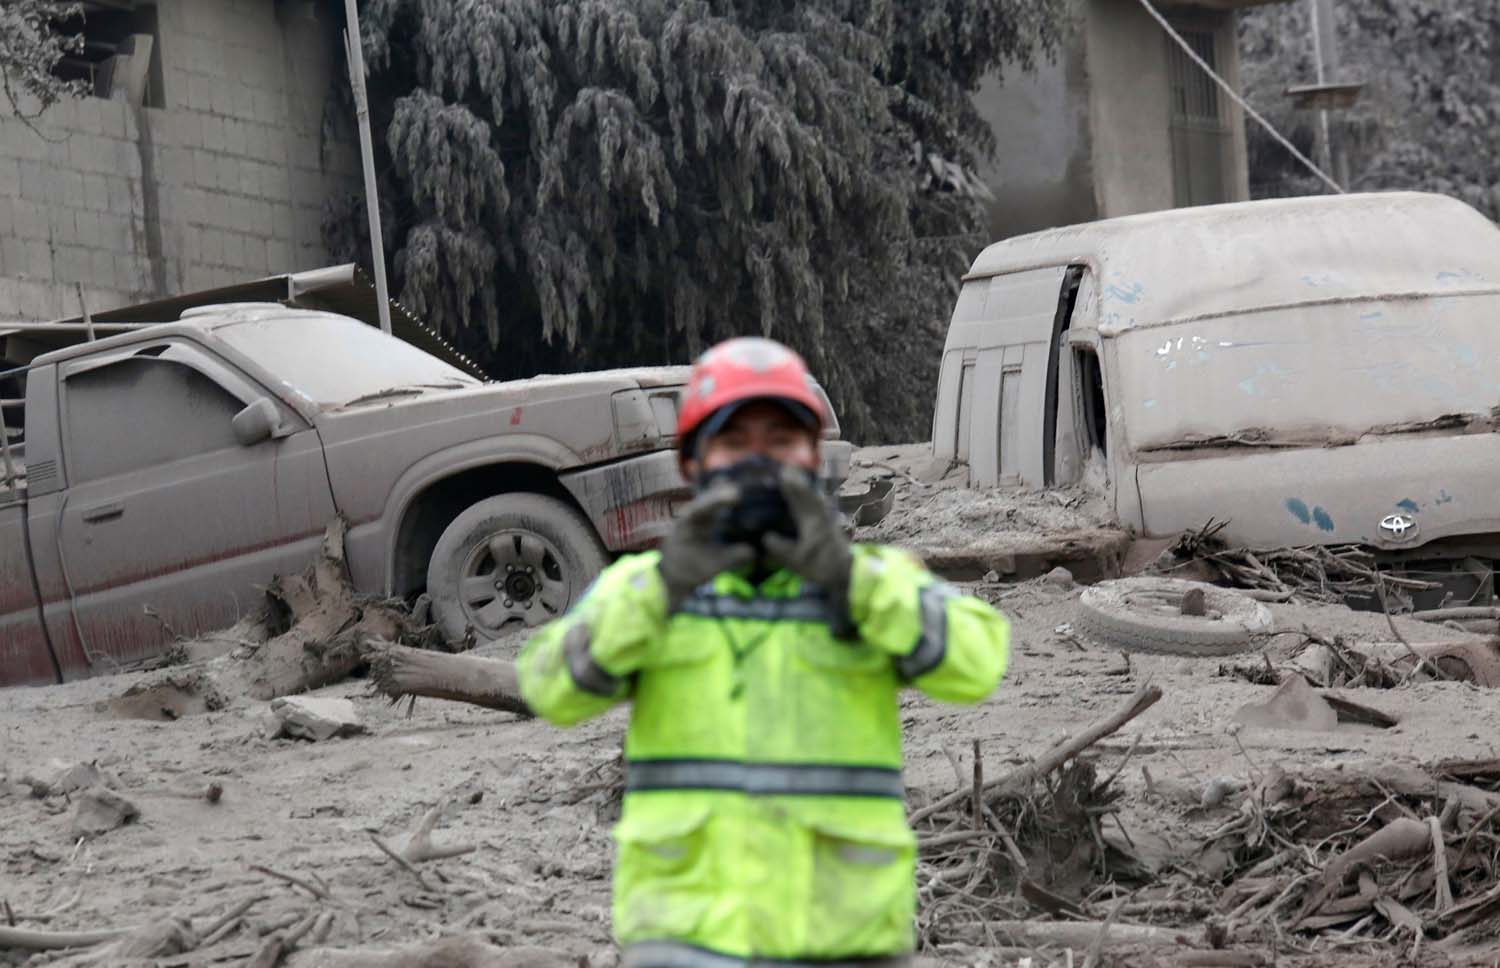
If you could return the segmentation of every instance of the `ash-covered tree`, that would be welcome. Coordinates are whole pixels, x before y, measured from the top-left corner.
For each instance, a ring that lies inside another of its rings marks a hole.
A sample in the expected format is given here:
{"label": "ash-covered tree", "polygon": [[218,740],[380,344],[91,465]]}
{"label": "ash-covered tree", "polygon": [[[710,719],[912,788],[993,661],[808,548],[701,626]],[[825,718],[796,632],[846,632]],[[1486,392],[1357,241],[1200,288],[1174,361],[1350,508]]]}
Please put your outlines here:
{"label": "ash-covered tree", "polygon": [[[1334,132],[1349,154],[1351,190],[1414,189],[1441,192],[1463,199],[1493,217],[1500,216],[1500,170],[1493,163],[1500,149],[1500,3],[1490,0],[1343,0],[1335,6],[1342,64],[1340,79],[1365,82],[1361,99],[1352,110],[1332,114]],[[1310,83],[1316,78],[1307,5],[1299,3],[1257,8],[1243,16],[1240,36],[1247,90],[1253,101],[1310,156],[1313,149],[1316,112],[1294,112],[1281,94],[1287,86]],[[1324,189],[1287,152],[1259,131],[1251,130],[1250,155],[1252,190],[1261,195],[1317,194]]]}
{"label": "ash-covered tree", "polygon": [[[397,294],[502,377],[631,363],[685,362],[712,340],[755,331],[798,347],[824,380],[853,438],[926,439],[945,324],[960,275],[982,242],[972,163],[995,142],[968,99],[984,74],[1008,62],[1027,66],[1052,47],[1062,23],[1064,0],[800,0],[366,0],[362,14],[388,238]],[[330,219],[330,242],[352,255],[365,240],[359,206],[348,203]]]}
{"label": "ash-covered tree", "polygon": [[68,35],[58,29],[61,24],[81,16],[83,8],[77,3],[53,2],[49,0],[4,0],[0,5],[0,85],[10,112],[28,122],[34,120],[53,104],[64,98],[81,96],[84,92],[81,83],[60,80],[52,71],[66,53],[82,50],[83,42],[82,34]]}

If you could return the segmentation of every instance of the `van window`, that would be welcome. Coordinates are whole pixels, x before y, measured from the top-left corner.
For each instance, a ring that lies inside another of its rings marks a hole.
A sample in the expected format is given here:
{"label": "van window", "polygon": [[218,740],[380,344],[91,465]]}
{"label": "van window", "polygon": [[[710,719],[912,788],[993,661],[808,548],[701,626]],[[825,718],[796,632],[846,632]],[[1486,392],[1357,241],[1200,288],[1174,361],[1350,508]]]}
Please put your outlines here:
{"label": "van window", "polygon": [[1095,448],[1107,457],[1107,414],[1102,373],[1099,358],[1091,348],[1075,349],[1076,370],[1082,428],[1082,438],[1088,442],[1090,452]]}
{"label": "van window", "polygon": [[976,362],[972,360],[963,363],[960,373],[959,406],[955,452],[958,460],[967,462],[970,457],[971,423],[973,418],[974,385],[976,377]]}
{"label": "van window", "polygon": [[1001,383],[1001,409],[999,425],[999,473],[1002,478],[1020,477],[1021,472],[1021,454],[1019,449],[1021,422],[1025,417],[1021,404],[1021,393],[1023,373],[1021,367],[1009,367],[1002,372]]}

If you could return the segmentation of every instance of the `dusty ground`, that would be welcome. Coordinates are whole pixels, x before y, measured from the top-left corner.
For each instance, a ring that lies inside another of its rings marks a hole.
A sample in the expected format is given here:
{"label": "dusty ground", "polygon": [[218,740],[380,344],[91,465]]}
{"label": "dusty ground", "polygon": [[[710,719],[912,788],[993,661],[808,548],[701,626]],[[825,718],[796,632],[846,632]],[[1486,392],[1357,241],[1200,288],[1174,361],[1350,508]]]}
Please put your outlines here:
{"label": "dusty ground", "polygon": [[[547,946],[613,965],[608,924],[610,776],[626,720],[622,710],[569,732],[473,707],[427,700],[394,708],[355,680],[319,692],[353,699],[369,725],[367,735],[318,743],[265,737],[266,704],[232,698],[227,708],[166,722],[122,719],[103,706],[140,677],[114,677],[49,688],[10,690],[0,700],[0,899],[21,919],[59,908],[41,928],[65,930],[135,925],[172,914],[193,916],[201,926],[248,897],[263,896],[238,929],[211,947],[160,964],[242,963],[260,946],[259,934],[318,909],[333,912],[326,946],[404,942],[480,928],[503,944]],[[1222,672],[1223,661],[1123,656],[1090,649],[1067,634],[1079,591],[1043,582],[970,585],[1011,615],[1017,636],[1011,671],[997,694],[974,708],[943,706],[914,695],[906,700],[908,783],[917,801],[955,789],[951,749],[967,770],[971,740],[981,740],[986,769],[995,776],[1112,709],[1148,679],[1163,688],[1165,699],[1094,750],[1107,774],[1138,744],[1124,773],[1124,827],[1142,843],[1184,848],[1224,818],[1211,812],[1190,818],[1145,796],[1142,765],[1157,778],[1200,786],[1221,775],[1247,780],[1269,767],[1361,766],[1500,756],[1500,694],[1446,682],[1352,693],[1402,720],[1393,730],[1347,726],[1325,733],[1230,728],[1234,710],[1273,691]],[[91,761],[118,777],[117,789],[139,807],[139,820],[95,839],[76,840],[67,798],[34,799],[19,778],[50,775],[79,761]],[[474,843],[476,852],[422,866],[424,883],[386,858],[369,837],[371,830],[399,849],[420,817],[441,802],[449,805],[435,835],[439,843]],[[1390,639],[1384,619],[1335,608],[1274,606],[1279,627],[1378,640]],[[959,492],[932,499],[950,529],[987,528],[975,507],[1003,508],[1004,527],[1032,526],[1012,495],[978,499]],[[876,532],[888,538],[921,536],[920,517],[905,511]],[[1454,633],[1402,621],[1409,637],[1429,641]],[[223,785],[218,804],[190,796],[212,782]],[[306,881],[312,892],[252,869],[252,864]],[[0,953],[0,963],[26,964],[23,955]],[[517,639],[493,650],[514,653]],[[1018,963],[996,954],[990,965]],[[972,952],[955,963],[980,963]]]}

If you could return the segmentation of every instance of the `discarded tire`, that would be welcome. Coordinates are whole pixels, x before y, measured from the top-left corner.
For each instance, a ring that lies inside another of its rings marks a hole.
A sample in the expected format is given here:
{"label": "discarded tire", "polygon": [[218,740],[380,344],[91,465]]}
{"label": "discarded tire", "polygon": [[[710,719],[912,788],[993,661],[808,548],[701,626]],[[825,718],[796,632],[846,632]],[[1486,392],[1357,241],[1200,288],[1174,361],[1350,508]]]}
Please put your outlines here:
{"label": "discarded tire", "polygon": [[[1252,649],[1256,637],[1270,631],[1272,616],[1264,605],[1236,591],[1191,581],[1143,577],[1107,581],[1091,587],[1082,594],[1075,626],[1091,641],[1099,645],[1126,651],[1191,656],[1222,656]],[[1183,614],[1184,596],[1197,589],[1203,594],[1202,615]]]}
{"label": "discarded tire", "polygon": [[1437,666],[1446,677],[1459,681],[1471,682],[1483,688],[1500,688],[1500,645],[1491,640],[1479,642],[1468,642],[1445,645],[1419,647],[1418,651],[1431,663]]}
{"label": "discarded tire", "polygon": [[576,601],[607,563],[607,554],[589,522],[572,507],[559,500],[537,493],[503,494],[480,501],[460,514],[441,535],[430,558],[427,579],[432,618],[450,642],[460,642],[471,629],[480,644],[498,638],[507,624],[518,621],[534,627],[559,616]]}

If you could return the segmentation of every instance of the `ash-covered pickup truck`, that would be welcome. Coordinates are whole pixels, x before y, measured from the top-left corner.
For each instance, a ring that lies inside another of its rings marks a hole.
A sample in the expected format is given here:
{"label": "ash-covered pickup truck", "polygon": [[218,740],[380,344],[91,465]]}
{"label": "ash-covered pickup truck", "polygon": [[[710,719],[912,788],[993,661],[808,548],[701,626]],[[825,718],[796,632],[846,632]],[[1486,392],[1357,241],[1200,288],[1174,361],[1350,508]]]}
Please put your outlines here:
{"label": "ash-covered pickup truck", "polygon": [[[428,593],[434,618],[451,638],[492,638],[509,622],[538,624],[568,608],[611,554],[651,546],[664,532],[677,505],[689,498],[673,454],[677,399],[687,368],[665,367],[484,383],[434,356],[348,316],[265,303],[200,306],[182,313],[182,319],[44,353],[22,368],[0,371],[0,433],[7,435],[0,472],[0,685],[51,683],[126,668],[167,648],[174,638],[228,626],[257,603],[258,589],[278,574],[297,573],[313,559],[326,526],[338,514],[347,521],[346,554],[354,585],[362,592],[408,598]],[[842,481],[849,463],[849,444],[828,441],[829,481]]]}

